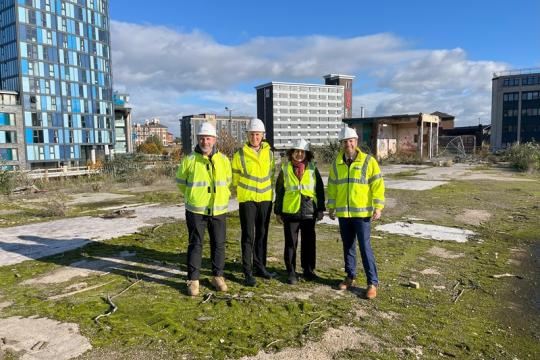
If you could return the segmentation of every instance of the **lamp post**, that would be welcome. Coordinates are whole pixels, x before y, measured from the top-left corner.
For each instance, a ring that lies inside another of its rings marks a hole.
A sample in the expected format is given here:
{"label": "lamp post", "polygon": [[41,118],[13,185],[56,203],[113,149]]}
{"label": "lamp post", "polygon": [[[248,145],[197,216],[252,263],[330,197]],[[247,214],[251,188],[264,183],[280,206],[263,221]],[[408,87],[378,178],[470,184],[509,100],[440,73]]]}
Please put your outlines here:
{"label": "lamp post", "polygon": [[232,111],[234,110],[226,106],[225,109],[229,114],[228,127],[228,131],[230,136],[234,136],[232,134]]}

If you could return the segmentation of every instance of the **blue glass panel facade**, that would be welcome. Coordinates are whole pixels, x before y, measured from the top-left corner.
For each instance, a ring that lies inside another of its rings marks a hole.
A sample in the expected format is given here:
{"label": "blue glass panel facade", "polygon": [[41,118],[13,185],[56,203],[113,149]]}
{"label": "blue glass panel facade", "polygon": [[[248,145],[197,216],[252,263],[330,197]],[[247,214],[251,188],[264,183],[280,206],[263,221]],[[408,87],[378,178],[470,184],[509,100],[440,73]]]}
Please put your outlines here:
{"label": "blue glass panel facade", "polygon": [[85,164],[88,160],[92,149],[106,154],[105,147],[114,148],[112,132],[114,131],[110,45],[108,0],[0,0],[0,16],[2,20],[0,43],[4,50],[0,58],[0,82],[2,89],[19,92],[24,115],[26,145],[29,161],[68,161]]}

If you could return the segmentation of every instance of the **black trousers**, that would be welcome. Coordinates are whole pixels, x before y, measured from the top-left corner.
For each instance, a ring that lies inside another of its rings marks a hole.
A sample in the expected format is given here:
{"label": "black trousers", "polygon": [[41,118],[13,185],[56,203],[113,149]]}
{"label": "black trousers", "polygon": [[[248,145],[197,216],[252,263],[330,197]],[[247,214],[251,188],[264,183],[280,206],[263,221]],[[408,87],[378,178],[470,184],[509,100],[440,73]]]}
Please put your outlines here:
{"label": "black trousers", "polygon": [[268,229],[271,215],[272,205],[272,201],[255,202],[249,201],[239,203],[239,211],[241,223],[241,229],[242,233],[241,238],[242,257],[243,269],[245,275],[253,275],[253,269],[257,272],[261,272],[266,270],[267,247]]}
{"label": "black trousers", "polygon": [[189,236],[189,242],[187,256],[187,260],[188,280],[198,280],[200,276],[200,272],[202,259],[202,246],[204,238],[205,229],[209,230],[212,270],[213,276],[223,276],[225,260],[225,246],[226,224],[226,214],[215,216],[210,216],[198,214],[186,210],[186,220]]}
{"label": "black trousers", "polygon": [[315,219],[297,220],[293,220],[283,217],[284,233],[285,240],[284,259],[287,271],[290,273],[295,271],[296,267],[296,251],[298,243],[298,235],[301,231],[301,265],[304,272],[311,272],[315,270],[316,260],[316,246]]}

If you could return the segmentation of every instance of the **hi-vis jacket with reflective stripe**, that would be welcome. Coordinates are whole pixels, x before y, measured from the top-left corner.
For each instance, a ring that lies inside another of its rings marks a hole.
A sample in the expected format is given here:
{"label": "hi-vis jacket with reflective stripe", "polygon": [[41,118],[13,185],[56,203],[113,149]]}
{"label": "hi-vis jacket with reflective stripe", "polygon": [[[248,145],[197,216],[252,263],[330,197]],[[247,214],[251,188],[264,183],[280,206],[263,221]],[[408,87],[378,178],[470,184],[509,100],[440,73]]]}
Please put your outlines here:
{"label": "hi-vis jacket with reflective stripe", "polygon": [[315,189],[316,184],[315,165],[310,161],[304,172],[300,182],[294,172],[292,164],[287,161],[282,164],[282,171],[284,178],[284,186],[285,190],[282,207],[282,212],[286,214],[295,214],[300,210],[301,204],[301,195],[311,198],[315,205],[317,204],[316,190]]}
{"label": "hi-vis jacket with reflective stripe", "polygon": [[197,152],[194,152],[182,160],[177,173],[177,184],[180,190],[184,195],[186,209],[194,213],[205,215],[218,215],[227,213],[230,195],[229,187],[231,183],[231,167],[229,159],[226,156],[219,152],[214,153],[211,159]]}
{"label": "hi-vis jacket with reflective stripe", "polygon": [[263,141],[258,152],[254,151],[247,143],[239,150],[234,154],[232,163],[233,181],[233,186],[237,186],[237,198],[239,203],[249,201],[260,202],[273,200],[273,191],[274,169],[275,166],[273,154],[269,144]]}
{"label": "hi-vis jacket with reflective stripe", "polygon": [[336,216],[345,218],[356,217],[368,217],[372,216],[374,209],[384,209],[384,182],[377,162],[372,156],[362,152],[357,148],[358,154],[356,158],[349,167],[344,161],[343,156],[343,151],[340,151],[330,170],[327,192],[328,198],[327,207],[330,209],[335,209]]}

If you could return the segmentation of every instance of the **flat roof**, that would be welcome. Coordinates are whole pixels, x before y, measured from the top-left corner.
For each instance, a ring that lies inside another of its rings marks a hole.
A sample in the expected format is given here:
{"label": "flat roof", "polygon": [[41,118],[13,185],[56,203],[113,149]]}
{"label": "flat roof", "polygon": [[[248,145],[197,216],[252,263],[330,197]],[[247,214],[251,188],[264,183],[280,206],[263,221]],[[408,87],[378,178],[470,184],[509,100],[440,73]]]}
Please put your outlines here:
{"label": "flat roof", "polygon": [[355,78],[356,77],[351,75],[337,74],[328,74],[323,76],[323,78],[327,79],[331,79],[339,77],[340,78],[354,80]]}
{"label": "flat roof", "polygon": [[332,88],[339,87],[344,88],[344,86],[342,85],[334,85],[318,84],[302,83],[282,82],[276,82],[272,81],[261,85],[256,86],[255,89],[258,89],[276,85],[286,85],[303,86],[324,87],[328,88]]}
{"label": "flat roof", "polygon": [[19,93],[15,91],[5,90],[0,90],[0,93],[5,94],[18,95]]}

